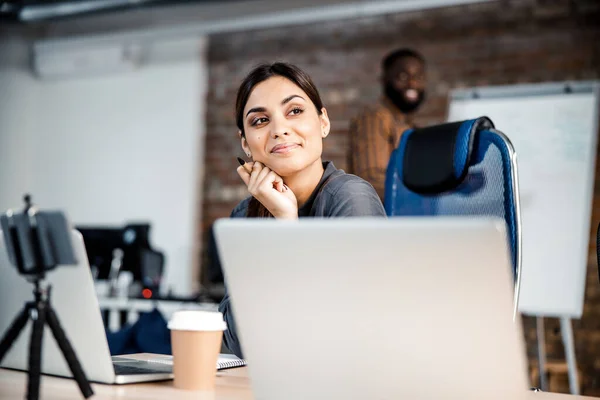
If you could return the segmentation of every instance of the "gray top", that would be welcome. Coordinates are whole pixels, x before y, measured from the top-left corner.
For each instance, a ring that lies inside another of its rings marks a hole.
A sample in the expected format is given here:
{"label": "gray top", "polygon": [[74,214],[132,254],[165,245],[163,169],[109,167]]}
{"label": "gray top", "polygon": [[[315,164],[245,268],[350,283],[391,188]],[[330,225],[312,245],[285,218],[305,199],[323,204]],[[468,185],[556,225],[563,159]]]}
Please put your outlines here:
{"label": "gray top", "polygon": [[[361,178],[337,169],[332,162],[324,162],[323,166],[325,170],[322,178],[308,200],[298,211],[298,217],[344,217],[377,216],[385,217],[385,211],[379,197],[371,184]],[[239,357],[243,357],[236,330],[228,293],[226,293],[218,308],[222,312],[229,328],[224,332],[224,344]],[[231,213],[231,218],[242,218],[246,217],[250,196],[239,203]]]}
{"label": "gray top", "polygon": [[[332,162],[323,162],[324,173],[319,183],[307,201],[298,211],[298,217],[338,217],[361,216],[385,216],[385,211],[379,197],[370,183],[359,177],[337,169]],[[248,197],[239,203],[230,214],[232,218],[245,218],[251,197]]]}

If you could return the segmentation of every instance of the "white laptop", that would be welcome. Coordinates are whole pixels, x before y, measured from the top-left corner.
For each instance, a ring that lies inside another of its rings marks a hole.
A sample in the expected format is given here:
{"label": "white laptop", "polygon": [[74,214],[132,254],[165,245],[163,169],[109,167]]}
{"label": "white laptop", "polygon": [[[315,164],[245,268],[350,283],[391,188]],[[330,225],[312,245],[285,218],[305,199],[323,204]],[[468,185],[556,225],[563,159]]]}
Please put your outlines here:
{"label": "white laptop", "polygon": [[513,286],[504,221],[458,217],[433,217],[380,219],[308,219],[297,221],[230,219],[216,221],[215,233],[244,355],[248,362],[255,397],[263,400],[326,399],[407,399],[514,400],[529,396],[525,348],[519,319],[513,323]]}
{"label": "white laptop", "polygon": [[[128,383],[169,379],[173,378],[171,365],[121,358],[111,358],[99,306],[82,236],[78,231],[72,231],[72,242],[78,264],[74,266],[60,266],[48,273],[46,282],[52,284],[51,303],[68,338],[89,380],[102,383]],[[33,285],[26,280],[8,260],[4,240],[0,231],[0,335],[3,335],[26,302],[33,300]],[[43,340],[42,373],[60,376],[73,377],[67,364],[55,341],[50,329],[46,325]],[[27,370],[31,325],[31,320],[6,355],[0,366],[20,370]]]}

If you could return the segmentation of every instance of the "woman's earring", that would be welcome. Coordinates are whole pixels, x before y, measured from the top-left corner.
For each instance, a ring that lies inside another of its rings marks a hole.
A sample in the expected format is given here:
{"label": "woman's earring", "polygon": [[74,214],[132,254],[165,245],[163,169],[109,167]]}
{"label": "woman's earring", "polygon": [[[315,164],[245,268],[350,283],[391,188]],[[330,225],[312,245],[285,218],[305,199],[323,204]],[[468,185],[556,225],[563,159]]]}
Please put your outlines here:
{"label": "woman's earring", "polygon": [[247,153],[247,156],[250,157],[251,157],[251,153]]}

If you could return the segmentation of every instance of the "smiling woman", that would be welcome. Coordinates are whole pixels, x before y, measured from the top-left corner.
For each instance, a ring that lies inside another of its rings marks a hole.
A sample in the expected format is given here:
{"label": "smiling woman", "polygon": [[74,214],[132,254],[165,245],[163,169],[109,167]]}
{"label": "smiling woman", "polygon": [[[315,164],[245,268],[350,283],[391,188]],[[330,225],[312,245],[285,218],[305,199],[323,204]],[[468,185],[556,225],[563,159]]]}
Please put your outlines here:
{"label": "smiling woman", "polygon": [[323,140],[330,133],[330,121],[317,89],[310,77],[296,66],[284,63],[263,64],[252,70],[240,85],[236,102],[236,121],[242,148],[251,161],[247,162],[240,159],[238,174],[247,186],[251,196],[240,203],[233,211],[232,217],[273,217],[283,219],[295,219],[308,216],[328,217],[370,215],[385,215],[382,206],[370,184],[354,175],[345,174],[331,163],[322,161]]}
{"label": "smiling woman", "polygon": [[[371,216],[385,217],[385,212],[377,193],[367,181],[338,169],[331,162],[322,160],[323,140],[330,134],[330,121],[317,89],[309,76],[296,66],[284,63],[263,64],[252,70],[242,83],[238,91],[236,103],[236,121],[242,148],[251,161],[239,160],[237,171],[243,181],[247,185],[250,196],[238,204],[232,212],[231,217],[274,217],[278,219],[297,219],[301,217],[348,217]],[[227,320],[228,328],[224,336],[225,345],[236,354],[242,356],[227,293],[219,307]]]}

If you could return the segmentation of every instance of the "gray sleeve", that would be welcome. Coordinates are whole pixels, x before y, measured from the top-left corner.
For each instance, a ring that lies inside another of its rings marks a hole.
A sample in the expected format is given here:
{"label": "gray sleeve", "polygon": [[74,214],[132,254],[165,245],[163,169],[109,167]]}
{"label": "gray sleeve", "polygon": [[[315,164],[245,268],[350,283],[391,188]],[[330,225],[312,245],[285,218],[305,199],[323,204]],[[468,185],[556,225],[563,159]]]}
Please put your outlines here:
{"label": "gray sleeve", "polygon": [[359,178],[355,178],[346,182],[337,189],[333,195],[327,215],[330,217],[347,217],[374,216],[386,217],[385,210],[377,193],[371,184]]}
{"label": "gray sleeve", "polygon": [[227,324],[227,330],[224,331],[223,336],[223,340],[226,347],[236,355],[241,358],[243,358],[241,347],[237,335],[235,321],[233,313],[230,302],[229,296],[226,289],[224,297],[219,305],[218,310],[222,313]]}

